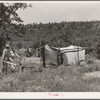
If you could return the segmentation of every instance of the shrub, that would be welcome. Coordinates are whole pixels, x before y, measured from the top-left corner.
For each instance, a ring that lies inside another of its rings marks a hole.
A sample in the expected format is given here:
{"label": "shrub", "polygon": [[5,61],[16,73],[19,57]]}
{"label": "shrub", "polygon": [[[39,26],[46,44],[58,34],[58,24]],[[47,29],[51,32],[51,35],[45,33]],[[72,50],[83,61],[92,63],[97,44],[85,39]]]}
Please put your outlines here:
{"label": "shrub", "polygon": [[18,42],[17,44],[17,48],[20,49],[23,47],[22,42]]}
{"label": "shrub", "polygon": [[96,48],[97,58],[100,59],[100,44],[98,44]]}

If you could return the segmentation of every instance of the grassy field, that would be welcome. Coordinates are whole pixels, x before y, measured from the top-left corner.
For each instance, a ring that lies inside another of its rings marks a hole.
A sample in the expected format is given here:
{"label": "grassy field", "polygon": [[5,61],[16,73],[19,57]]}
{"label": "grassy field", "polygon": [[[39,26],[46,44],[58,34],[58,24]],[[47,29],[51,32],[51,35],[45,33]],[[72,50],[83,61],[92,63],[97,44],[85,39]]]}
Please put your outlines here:
{"label": "grassy field", "polygon": [[[9,71],[8,70],[8,75],[0,75],[0,91],[3,92],[92,92],[90,91],[96,92],[100,91],[100,77],[96,77],[96,72],[97,74],[98,72],[97,76],[100,76],[99,67],[99,63],[98,66],[98,71],[96,71],[95,66],[95,64],[90,64],[90,66],[88,65],[87,67],[77,66],[79,67],[71,66],[61,66],[53,68],[43,68],[43,71],[41,72],[37,72],[32,69],[26,69],[22,72],[16,72],[12,73]],[[0,72],[2,68],[2,64],[0,64]],[[37,64],[36,68],[38,66]],[[92,76],[94,76],[95,74],[95,77]],[[0,59],[1,61],[1,57]]]}

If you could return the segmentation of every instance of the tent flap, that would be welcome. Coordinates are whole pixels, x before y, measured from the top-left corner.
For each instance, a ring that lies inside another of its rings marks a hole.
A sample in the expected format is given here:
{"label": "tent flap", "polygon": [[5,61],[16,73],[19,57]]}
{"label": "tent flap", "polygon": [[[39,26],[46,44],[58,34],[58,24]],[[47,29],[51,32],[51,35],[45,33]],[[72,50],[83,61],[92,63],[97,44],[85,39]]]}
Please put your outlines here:
{"label": "tent flap", "polygon": [[45,57],[46,61],[48,61],[56,65],[57,65],[57,50],[55,50],[51,48],[47,45],[45,47]]}

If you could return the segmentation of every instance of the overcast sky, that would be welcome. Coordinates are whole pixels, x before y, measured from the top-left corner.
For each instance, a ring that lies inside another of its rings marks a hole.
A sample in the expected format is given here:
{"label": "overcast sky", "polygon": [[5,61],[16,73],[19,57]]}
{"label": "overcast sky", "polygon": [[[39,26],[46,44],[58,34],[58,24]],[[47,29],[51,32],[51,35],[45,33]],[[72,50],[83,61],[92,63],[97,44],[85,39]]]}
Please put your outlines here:
{"label": "overcast sky", "polygon": [[55,22],[70,21],[85,21],[96,20],[100,20],[100,3],[59,3],[55,2],[57,3],[32,3],[32,7],[29,7],[24,10],[19,10],[17,11],[19,15],[22,19],[24,22],[24,24],[34,23],[38,23],[43,22],[41,23]]}

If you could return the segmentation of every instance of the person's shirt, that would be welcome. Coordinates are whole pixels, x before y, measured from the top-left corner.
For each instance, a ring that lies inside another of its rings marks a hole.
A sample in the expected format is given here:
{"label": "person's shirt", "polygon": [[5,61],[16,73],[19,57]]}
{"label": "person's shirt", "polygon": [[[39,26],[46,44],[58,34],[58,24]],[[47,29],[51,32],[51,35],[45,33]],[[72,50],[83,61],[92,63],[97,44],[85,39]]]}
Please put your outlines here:
{"label": "person's shirt", "polygon": [[3,50],[2,59],[4,61],[13,61],[11,58],[10,53],[11,52],[7,49],[5,49]]}
{"label": "person's shirt", "polygon": [[11,56],[12,58],[16,56],[16,57],[20,57],[17,53],[11,50],[11,52],[10,50]]}
{"label": "person's shirt", "polygon": [[11,57],[12,57],[16,56],[15,55],[13,51],[12,50],[10,51]]}

